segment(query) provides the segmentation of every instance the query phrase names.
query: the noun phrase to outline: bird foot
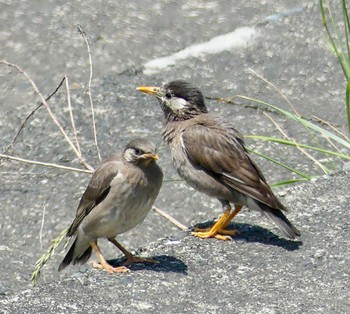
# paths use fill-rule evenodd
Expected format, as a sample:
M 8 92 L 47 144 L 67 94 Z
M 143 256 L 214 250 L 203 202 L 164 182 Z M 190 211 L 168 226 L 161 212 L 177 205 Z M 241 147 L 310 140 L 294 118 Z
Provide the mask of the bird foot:
M 132 256 L 128 256 L 126 261 L 122 264 L 125 266 L 129 265 L 133 263 L 146 263 L 159 264 L 159 261 L 157 261 L 151 258 L 146 258 L 130 255 Z
M 126 267 L 124 266 L 114 267 L 107 263 L 105 265 L 103 262 L 103 264 L 95 262 L 94 261 L 92 266 L 97 269 L 101 269 L 105 270 L 109 273 L 125 273 L 131 271 Z
M 192 234 L 194 236 L 205 239 L 206 238 L 215 238 L 219 240 L 227 241 L 228 240 L 232 240 L 232 237 L 240 232 L 233 230 L 222 229 L 216 230 L 212 230 L 212 228 L 207 228 L 203 229 L 199 228 L 196 228 Z

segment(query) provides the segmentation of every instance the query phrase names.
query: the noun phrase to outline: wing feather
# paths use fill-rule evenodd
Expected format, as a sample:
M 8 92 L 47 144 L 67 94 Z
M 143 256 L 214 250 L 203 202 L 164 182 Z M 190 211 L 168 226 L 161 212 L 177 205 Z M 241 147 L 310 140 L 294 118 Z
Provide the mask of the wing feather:
M 221 127 L 216 124 L 210 125 L 196 124 L 187 128 L 183 133 L 183 139 L 184 147 L 188 157 L 194 166 L 202 169 L 222 183 L 241 193 L 249 196 L 271 207 L 285 210 L 285 208 L 273 194 L 264 177 L 259 169 L 249 156 L 244 146 L 243 136 L 233 128 Z
M 119 166 L 121 162 L 117 155 L 105 161 L 95 170 L 89 183 L 87 188 L 82 196 L 76 213 L 76 217 L 68 230 L 68 236 L 72 236 L 83 220 L 91 211 L 95 207 L 99 204 L 105 199 L 108 194 L 110 189 L 110 185 L 112 181 L 118 173 Z

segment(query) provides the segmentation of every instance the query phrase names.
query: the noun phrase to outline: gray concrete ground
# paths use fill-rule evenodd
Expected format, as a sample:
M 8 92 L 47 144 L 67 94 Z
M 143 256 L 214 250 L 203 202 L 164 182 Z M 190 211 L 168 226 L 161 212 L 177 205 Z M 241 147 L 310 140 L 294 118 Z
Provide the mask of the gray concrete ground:
M 65 74 L 69 77 L 70 91 L 83 153 L 92 165 L 98 164 L 91 129 L 88 95 L 89 63 L 84 41 L 77 31 L 75 24 L 80 23 L 90 40 L 93 68 L 92 96 L 95 104 L 99 144 L 105 157 L 119 150 L 130 139 L 137 136 L 147 136 L 160 144 L 161 112 L 154 100 L 135 91 L 137 85 L 158 84 L 177 78 L 190 80 L 201 88 L 205 96 L 228 97 L 239 94 L 271 102 L 285 109 L 291 109 L 277 92 L 252 73 L 250 69 L 264 76 L 281 90 L 304 117 L 318 116 L 345 130 L 344 97 L 344 80 L 340 68 L 326 43 L 317 1 L 243 1 L 124 1 L 69 1 L 0 1 L 0 58 L 18 64 L 34 79 L 42 93 L 46 95 L 53 91 Z M 270 222 L 253 212 L 243 211 L 231 226 L 241 231 L 240 236 L 231 242 L 203 241 L 192 238 L 155 213 L 150 213 L 145 222 L 118 239 L 127 247 L 155 257 L 161 262 L 157 267 L 135 265 L 128 275 L 112 276 L 90 269 L 90 265 L 69 268 L 61 274 L 57 274 L 57 267 L 64 253 L 60 248 L 44 269 L 39 287 L 33 288 L 29 280 L 34 264 L 56 236 L 72 221 L 78 201 L 89 179 L 89 175 L 50 169 L 28 164 L 3 161 L 0 167 L 0 264 L 2 268 L 0 286 L 0 313 L 29 313 L 36 312 L 77 313 L 81 312 L 160 313 L 342 313 L 349 312 L 349 203 L 349 174 L 342 173 L 279 191 L 282 200 L 291 210 L 289 217 L 302 232 L 301 242 L 279 239 L 279 232 Z M 45 110 L 41 109 L 32 118 L 8 154 L 78 167 L 76 158 L 49 118 Z M 28 83 L 13 69 L 0 64 L 0 147 L 3 152 L 24 119 L 38 105 L 38 99 Z M 165 182 L 156 204 L 188 226 L 211 220 L 221 213 L 218 202 L 194 191 L 181 181 Z M 255 35 L 246 45 L 217 53 L 179 60 L 175 65 L 150 75 L 143 70 L 148 61 L 174 54 L 196 43 L 201 43 L 244 26 L 254 27 Z M 209 110 L 214 114 L 229 120 L 245 134 L 281 136 L 275 126 L 262 112 L 246 105 L 236 106 L 208 101 Z M 247 139 L 249 146 L 306 172 L 321 173 L 316 166 L 297 150 Z M 274 114 L 269 115 L 295 139 L 315 144 L 322 140 L 312 138 L 299 126 Z M 63 87 L 49 102 L 70 135 L 66 93 Z M 289 172 L 257 157 L 256 159 L 271 183 L 290 178 Z M 178 179 L 165 146 L 160 145 L 159 152 L 166 179 Z M 322 160 L 336 173 L 344 166 L 339 160 Z M 109 258 L 115 258 L 120 254 L 101 240 L 103 250 Z
M 278 237 L 278 231 L 259 216 L 249 213 L 241 216 L 230 226 L 240 231 L 240 235 L 231 242 L 221 242 L 215 240 L 201 241 L 183 232 L 166 232 L 169 236 L 148 245 L 138 252 L 148 256 L 152 256 L 160 262 L 157 266 L 133 265 L 130 273 L 121 275 L 109 275 L 103 272 L 84 268 L 59 280 L 44 282 L 38 287 L 23 289 L 25 284 L 7 293 L 0 302 L 3 313 L 92 313 L 101 312 L 124 313 L 348 313 L 350 306 L 349 237 L 350 219 L 348 210 L 349 202 L 348 188 L 349 184 L 349 174 L 343 173 L 284 190 L 282 200 L 294 210 L 290 217 L 298 226 L 303 234 L 302 241 L 290 241 Z M 20 261 L 13 256 L 9 261 L 22 266 L 20 272 L 24 274 L 30 265 L 29 261 Z

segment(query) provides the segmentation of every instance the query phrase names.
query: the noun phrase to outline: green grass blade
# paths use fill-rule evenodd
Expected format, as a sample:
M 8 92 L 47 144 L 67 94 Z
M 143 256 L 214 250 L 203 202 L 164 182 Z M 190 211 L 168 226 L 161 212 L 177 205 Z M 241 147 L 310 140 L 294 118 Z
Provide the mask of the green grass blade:
M 346 91 L 346 108 L 347 114 L 348 128 L 349 134 L 350 132 L 350 79 L 347 84 Z
M 278 182 L 270 185 L 270 187 L 278 187 L 286 185 L 290 185 L 291 184 L 300 182 L 304 181 L 308 181 L 310 179 L 303 178 L 300 178 L 296 179 L 291 179 Z
M 335 141 L 349 149 L 350 149 L 350 142 L 345 140 L 344 139 L 329 131 L 315 124 L 296 115 L 284 110 L 279 108 L 276 106 L 260 100 L 240 95 L 239 95 L 235 97 L 237 97 L 250 101 L 252 101 L 273 109 L 291 120 L 293 120 L 305 126 L 306 127 L 319 133 L 324 137 Z
M 320 0 L 319 3 L 320 3 L 320 7 L 322 19 L 322 22 L 326 30 L 327 34 L 332 46 L 335 53 L 342 67 L 344 73 L 346 76 L 346 70 L 344 66 L 342 55 L 339 51 L 334 39 L 330 31 L 327 20 L 324 7 L 323 0 Z M 334 26 L 336 31 L 336 29 L 335 24 L 331 13 L 330 8 L 328 11 L 330 16 L 331 22 L 332 20 L 333 28 Z
M 284 139 L 271 137 L 255 135 L 246 135 L 243 137 L 248 138 L 262 140 L 281 144 L 296 147 L 300 146 L 299 147 L 308 149 L 312 150 L 339 157 L 348 160 L 350 160 L 350 155 L 348 155 L 329 150 L 300 143 Z
M 289 166 L 270 157 L 261 153 L 249 148 L 247 148 L 248 151 L 253 153 L 280 166 L 290 171 L 291 172 L 295 173 L 304 178 L 309 181 L 312 177 L 296 169 Z
M 344 23 L 344 30 L 347 50 L 348 58 L 348 63 L 350 63 L 350 47 L 349 43 L 350 27 L 349 15 L 348 14 L 346 5 L 345 0 L 342 0 L 342 7 Z M 348 75 L 348 79 L 349 81 L 349 77 Z

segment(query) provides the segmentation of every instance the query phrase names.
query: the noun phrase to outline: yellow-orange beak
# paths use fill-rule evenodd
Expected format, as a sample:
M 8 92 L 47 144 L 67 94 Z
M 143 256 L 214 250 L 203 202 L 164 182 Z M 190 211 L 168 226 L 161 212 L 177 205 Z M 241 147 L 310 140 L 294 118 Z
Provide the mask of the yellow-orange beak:
M 152 95 L 158 95 L 159 93 L 159 89 L 158 87 L 150 86 L 141 86 L 136 88 L 138 91 Z
M 143 157 L 146 159 L 154 160 L 157 161 L 159 159 L 157 154 L 147 153 L 148 154 L 144 154 Z

